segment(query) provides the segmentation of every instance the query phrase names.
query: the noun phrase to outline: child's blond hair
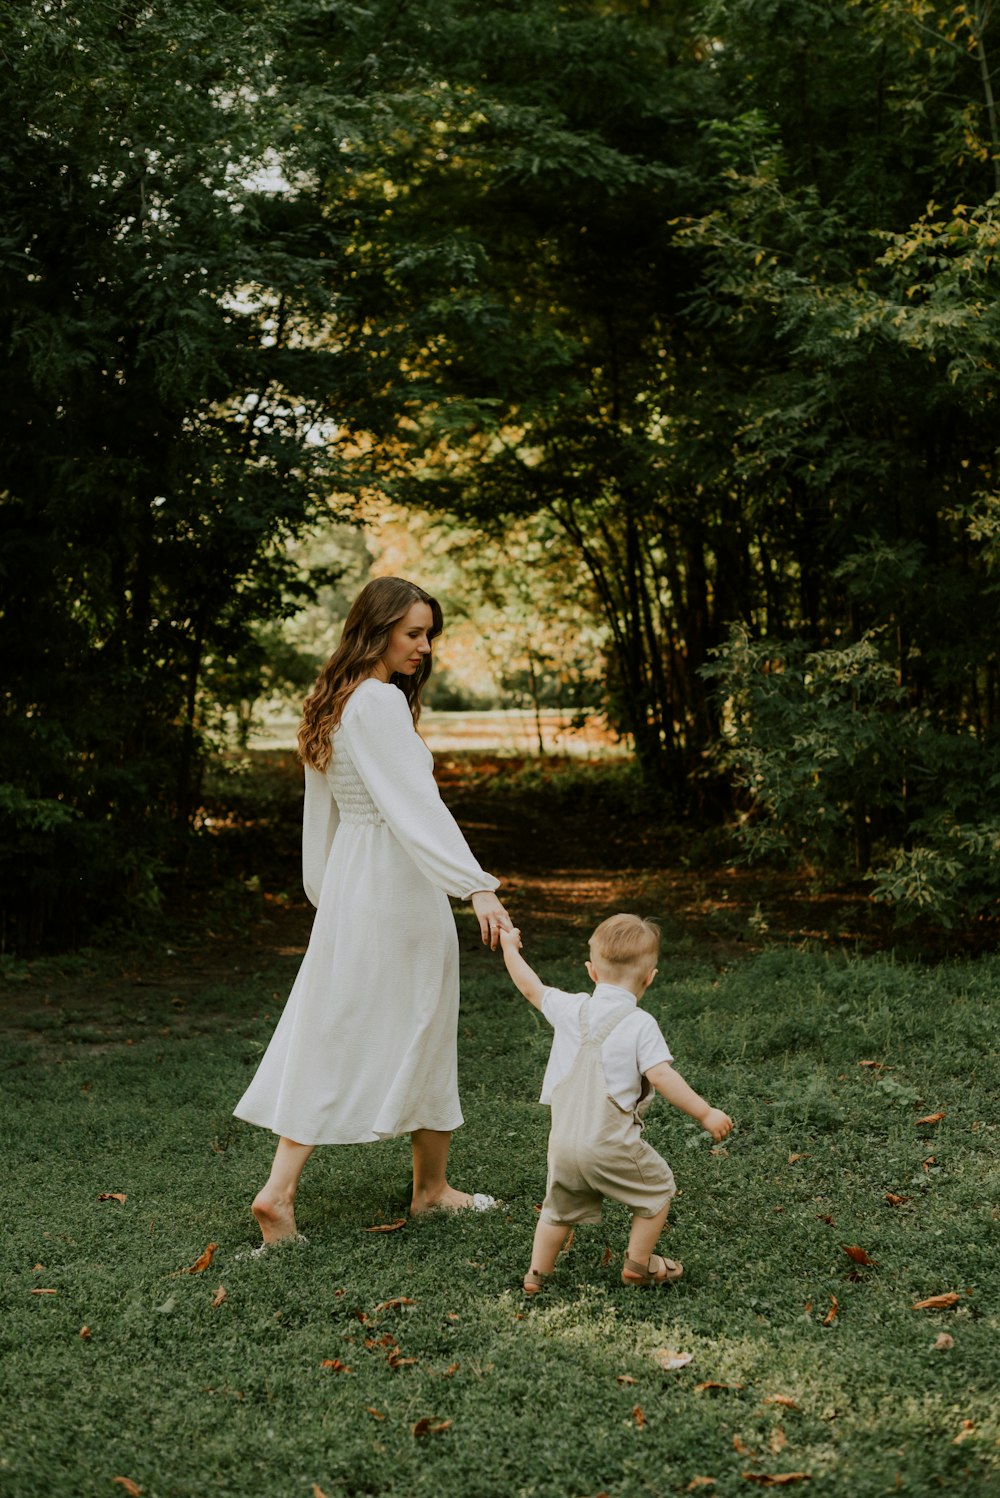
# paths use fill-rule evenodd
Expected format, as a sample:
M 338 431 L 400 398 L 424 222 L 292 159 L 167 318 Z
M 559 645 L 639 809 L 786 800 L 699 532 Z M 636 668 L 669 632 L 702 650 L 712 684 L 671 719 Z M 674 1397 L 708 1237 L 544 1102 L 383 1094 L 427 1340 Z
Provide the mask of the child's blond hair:
M 615 976 L 642 975 L 657 964 L 660 947 L 660 929 L 657 922 L 631 914 L 617 914 L 601 922 L 590 937 L 589 946 L 591 961 L 611 971 Z

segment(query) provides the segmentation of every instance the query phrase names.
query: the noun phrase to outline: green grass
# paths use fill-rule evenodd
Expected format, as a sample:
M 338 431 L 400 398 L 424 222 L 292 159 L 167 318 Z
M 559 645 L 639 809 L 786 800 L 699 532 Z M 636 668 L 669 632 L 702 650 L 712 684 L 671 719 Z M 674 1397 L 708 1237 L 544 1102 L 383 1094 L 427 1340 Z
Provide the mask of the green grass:
M 738 1120 L 724 1153 L 661 1102 L 650 1115 L 649 1136 L 673 1164 L 680 1191 L 667 1251 L 685 1261 L 685 1280 L 666 1292 L 627 1291 L 617 1280 L 627 1218 L 613 1207 L 602 1226 L 579 1230 L 549 1295 L 527 1304 L 519 1292 L 544 1181 L 546 1114 L 536 1103 L 548 1033 L 487 957 L 470 958 L 463 996 L 461 1075 L 467 1126 L 455 1136 L 453 1180 L 503 1197 L 504 1211 L 409 1223 L 397 1233 L 369 1234 L 364 1228 L 398 1217 L 408 1173 L 407 1141 L 318 1152 L 303 1179 L 299 1217 L 310 1242 L 253 1261 L 238 1257 L 254 1240 L 246 1204 L 269 1164 L 271 1138 L 229 1116 L 275 1020 L 296 964 L 193 992 L 140 991 L 138 1004 L 39 1003 L 39 977 L 21 985 L 32 1023 L 5 1052 L 2 1131 L 6 1257 L 0 1335 L 5 1349 L 0 1484 L 4 1498 L 113 1498 L 124 1475 L 150 1498 L 287 1498 L 360 1494 L 644 1498 L 685 1493 L 698 1475 L 716 1479 L 692 1491 L 728 1495 L 757 1491 L 742 1473 L 810 1473 L 809 1494 L 1000 1493 L 997 1213 L 997 1073 L 991 1047 L 1000 960 L 933 968 L 776 950 L 722 969 L 688 948 L 666 954 L 650 1000 L 687 1078 Z M 580 953 L 550 953 L 545 978 L 577 987 Z M 913 1311 L 914 1300 L 955 1289 L 962 1299 L 951 1311 Z M 206 1274 L 176 1276 L 212 1239 L 220 1246 Z M 663 1347 L 693 1354 L 686 1368 L 664 1372 L 653 1357 Z M 420 1440 L 410 1430 L 424 1416 L 451 1426 Z M 855 1270 L 842 1245 L 860 1245 L 876 1264 Z M 412 1363 L 390 1368 L 386 1335 Z M 943 1110 L 940 1124 L 917 1126 L 919 1116 Z M 742 1387 L 697 1391 L 704 1380 Z M 401 1295 L 413 1306 L 375 1308 Z M 96 1197 L 124 1191 L 125 1205 Z

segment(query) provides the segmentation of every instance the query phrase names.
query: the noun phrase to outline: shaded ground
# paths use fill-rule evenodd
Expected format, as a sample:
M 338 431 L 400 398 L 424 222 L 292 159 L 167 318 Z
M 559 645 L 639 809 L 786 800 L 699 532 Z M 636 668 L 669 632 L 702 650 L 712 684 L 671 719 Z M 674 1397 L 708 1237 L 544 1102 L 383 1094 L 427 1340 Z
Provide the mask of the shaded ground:
M 503 878 L 502 893 L 537 958 L 580 951 L 592 925 L 617 909 L 633 909 L 663 921 L 667 947 L 710 950 L 722 966 L 742 954 L 773 944 L 876 950 L 895 940 L 890 918 L 858 889 L 822 890 L 800 874 L 754 871 L 726 861 L 696 830 L 660 824 L 645 810 L 602 800 L 606 791 L 588 785 L 586 766 L 548 791 L 535 771 L 539 762 L 467 752 L 437 755 L 438 782 L 483 865 Z M 155 928 L 140 936 L 123 936 L 79 956 L 5 965 L 0 990 L 0 1017 L 16 1029 L 31 1028 L 39 1007 L 64 1004 L 90 1016 L 124 1016 L 144 1006 L 161 1014 L 165 1004 L 182 1027 L 188 995 L 288 964 L 289 982 L 308 939 L 314 912 L 300 888 L 301 768 L 289 751 L 257 751 L 230 766 L 207 793 L 202 815 L 204 863 L 178 878 Z M 481 952 L 469 920 L 460 923 L 465 965 L 497 960 Z M 559 772 L 559 761 L 549 760 L 544 773 Z

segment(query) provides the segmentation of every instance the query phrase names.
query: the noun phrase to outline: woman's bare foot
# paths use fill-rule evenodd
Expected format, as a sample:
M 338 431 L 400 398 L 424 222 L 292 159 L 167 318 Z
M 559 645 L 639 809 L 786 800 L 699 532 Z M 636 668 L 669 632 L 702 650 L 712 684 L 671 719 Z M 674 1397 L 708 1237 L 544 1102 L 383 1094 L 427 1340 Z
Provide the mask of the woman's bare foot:
M 283 1201 L 275 1195 L 270 1194 L 266 1186 L 260 1191 L 252 1204 L 252 1211 L 260 1228 L 265 1246 L 299 1238 L 295 1221 L 293 1205 L 290 1201 Z
M 480 1193 L 472 1194 L 459 1191 L 446 1184 L 436 1195 L 426 1191 L 419 1195 L 415 1193 L 411 1202 L 410 1215 L 415 1216 L 434 1211 L 485 1210 L 494 1204 L 493 1199 Z

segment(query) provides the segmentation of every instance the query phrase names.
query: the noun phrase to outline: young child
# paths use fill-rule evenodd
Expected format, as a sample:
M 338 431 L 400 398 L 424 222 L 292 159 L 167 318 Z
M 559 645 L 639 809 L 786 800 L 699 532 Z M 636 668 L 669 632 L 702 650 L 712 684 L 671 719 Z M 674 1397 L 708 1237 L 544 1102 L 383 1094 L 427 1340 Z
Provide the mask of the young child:
M 602 1198 L 620 1201 L 632 1210 L 632 1225 L 621 1278 L 628 1285 L 657 1285 L 680 1279 L 683 1266 L 654 1252 L 676 1188 L 671 1168 L 642 1137 L 642 1119 L 654 1090 L 695 1119 L 717 1142 L 729 1134 L 733 1121 L 694 1092 L 673 1068 L 671 1054 L 655 1020 L 638 1005 L 656 975 L 661 932 L 655 922 L 621 913 L 602 922 L 590 937 L 587 972 L 596 986 L 592 995 L 566 993 L 545 985 L 522 957 L 520 931 L 501 931 L 500 939 L 508 974 L 522 994 L 553 1026 L 554 1038 L 540 1098 L 552 1108 L 547 1189 L 535 1235 L 530 1269 L 524 1277 L 525 1294 L 536 1295 L 550 1276 L 568 1233 L 575 1224 L 600 1221 Z

